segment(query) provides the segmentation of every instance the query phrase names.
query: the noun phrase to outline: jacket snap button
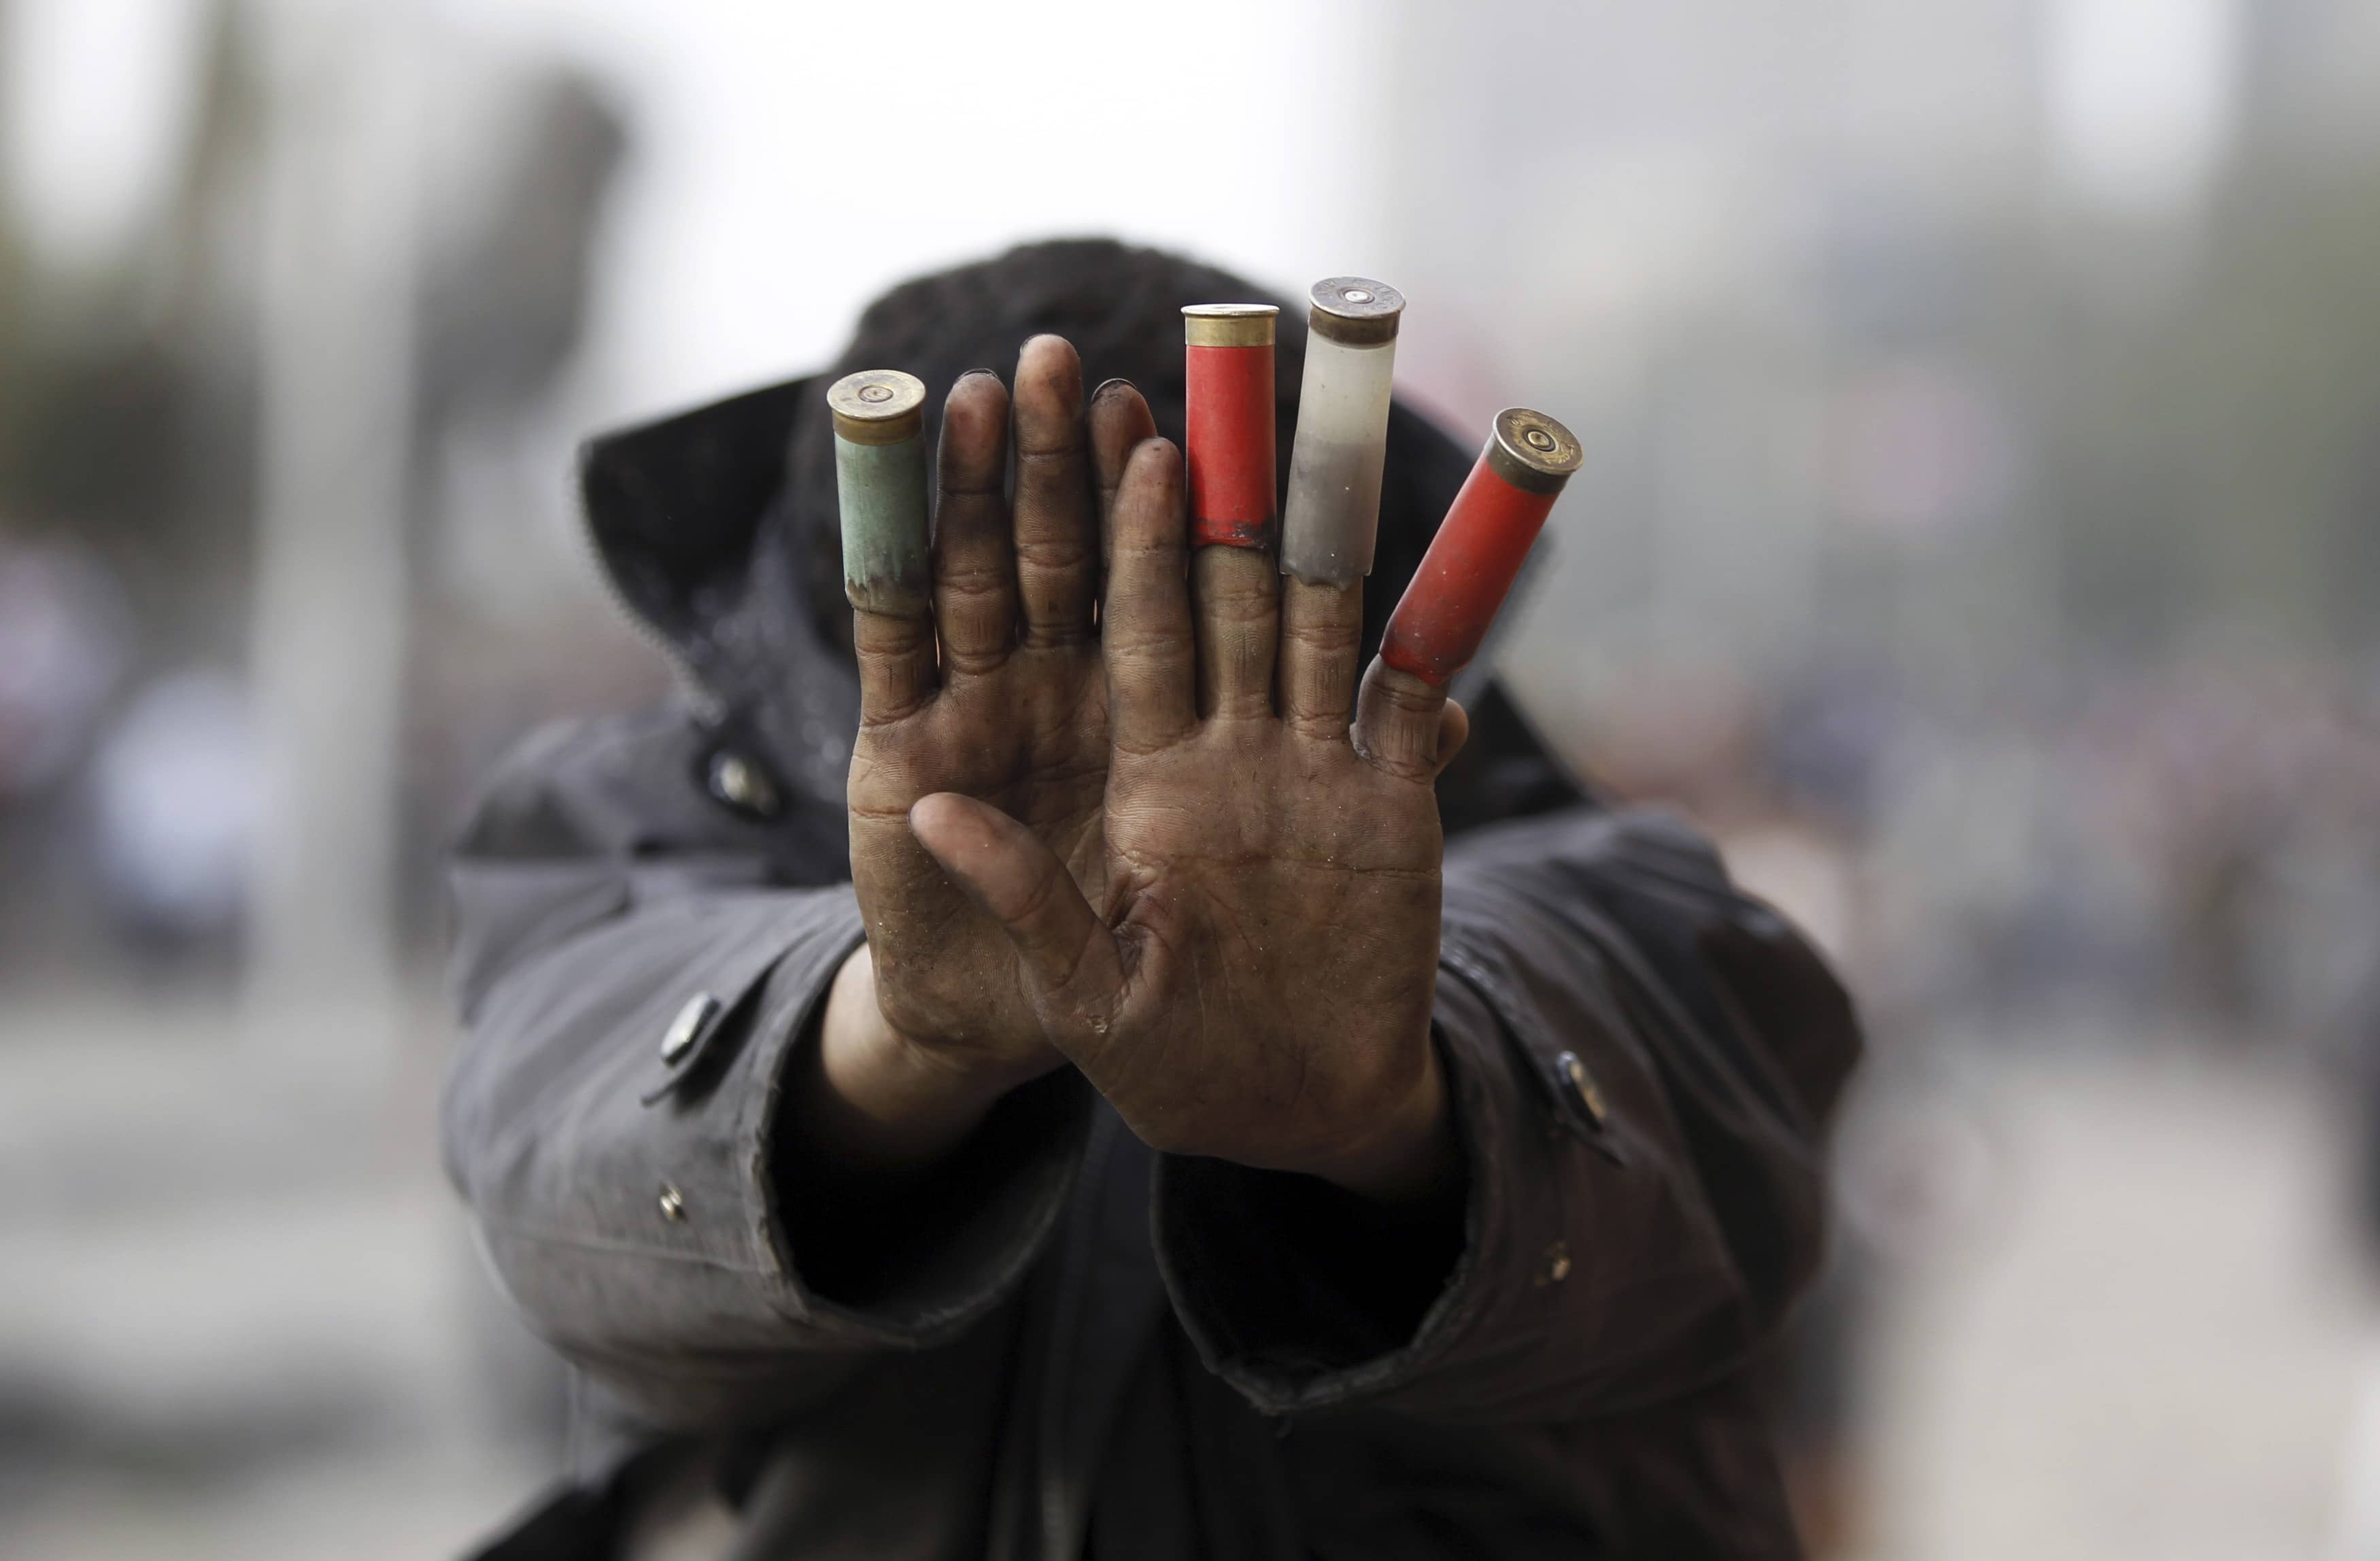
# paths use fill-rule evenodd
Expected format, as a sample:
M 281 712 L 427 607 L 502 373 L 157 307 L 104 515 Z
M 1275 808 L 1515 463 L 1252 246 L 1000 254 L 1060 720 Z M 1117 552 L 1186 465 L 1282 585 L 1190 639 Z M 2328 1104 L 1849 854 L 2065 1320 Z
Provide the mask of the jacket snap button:
M 680 1192 L 674 1186 L 665 1183 L 661 1187 L 658 1203 L 660 1210 L 664 1219 L 673 1223 L 683 1222 L 686 1216 L 685 1203 Z
M 1607 1114 L 1606 1105 L 1598 1088 L 1580 1058 L 1573 1052 L 1564 1051 L 1556 1059 L 1557 1068 L 1570 1095 L 1593 1125 L 1599 1128 L 1604 1125 Z
M 709 785 L 714 796 L 731 805 L 760 817 L 771 817 L 779 811 L 780 798 L 774 783 L 757 763 L 735 752 L 723 750 L 712 756 L 709 768 Z
M 706 991 L 696 994 L 680 1009 L 666 1031 L 661 1044 L 660 1056 L 664 1064 L 674 1069 L 685 1062 L 722 1005 L 715 996 Z

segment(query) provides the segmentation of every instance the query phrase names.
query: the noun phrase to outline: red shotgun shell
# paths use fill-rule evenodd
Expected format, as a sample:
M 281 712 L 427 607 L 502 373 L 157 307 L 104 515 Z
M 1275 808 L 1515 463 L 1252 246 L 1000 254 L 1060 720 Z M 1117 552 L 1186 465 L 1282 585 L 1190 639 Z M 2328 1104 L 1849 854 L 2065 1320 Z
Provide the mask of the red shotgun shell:
M 1277 519 L 1275 353 L 1277 307 L 1259 304 L 1184 306 L 1186 417 L 1185 461 L 1193 544 L 1263 548 L 1272 543 Z
M 1390 620 L 1380 652 L 1384 663 L 1441 686 L 1475 656 L 1562 488 L 1582 461 L 1582 447 L 1570 430 L 1544 413 L 1512 407 L 1497 415 L 1489 440 L 1435 535 L 1424 559 Z

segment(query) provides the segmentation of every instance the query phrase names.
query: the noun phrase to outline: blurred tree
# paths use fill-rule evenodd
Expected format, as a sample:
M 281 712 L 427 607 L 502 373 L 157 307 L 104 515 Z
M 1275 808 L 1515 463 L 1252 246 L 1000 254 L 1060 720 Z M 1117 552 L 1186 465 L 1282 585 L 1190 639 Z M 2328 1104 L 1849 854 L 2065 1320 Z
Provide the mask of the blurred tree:
M 167 200 L 138 242 L 108 264 L 70 272 L 37 264 L 12 226 L 13 207 L 0 205 L 0 529 L 68 532 L 99 548 L 129 581 L 156 656 L 237 645 L 222 600 L 237 595 L 245 574 L 247 517 L 252 479 L 252 361 L 242 320 L 251 304 L 244 221 L 254 158 L 255 79 L 238 11 L 208 6 L 196 112 Z

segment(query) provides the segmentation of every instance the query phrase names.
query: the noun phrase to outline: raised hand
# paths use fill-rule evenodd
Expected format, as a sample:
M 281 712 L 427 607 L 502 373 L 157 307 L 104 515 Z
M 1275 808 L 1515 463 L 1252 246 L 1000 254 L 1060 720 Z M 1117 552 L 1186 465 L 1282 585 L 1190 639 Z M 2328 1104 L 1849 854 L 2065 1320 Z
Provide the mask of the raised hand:
M 912 833 L 907 814 L 921 796 L 954 791 L 990 800 L 1064 874 L 1103 883 L 1102 808 L 1109 745 L 1107 693 L 1095 622 L 1100 570 L 1099 506 L 1114 490 L 1131 449 L 1153 430 L 1145 403 L 1125 386 L 1105 388 L 1086 416 L 1078 359 L 1068 343 L 1046 335 L 1026 344 L 1016 367 L 1014 404 L 992 373 L 966 375 L 949 393 L 942 429 L 930 608 L 854 613 L 863 706 L 847 793 L 853 876 L 868 942 L 839 975 L 825 1018 L 820 1060 L 829 1088 L 816 1103 L 815 1135 L 859 1159 L 919 1160 L 946 1146 L 1004 1091 L 1064 1061 L 1046 1042 L 1015 948 L 994 921 L 954 887 Z M 1005 498 L 1013 428 L 1015 481 L 1014 509 Z
M 1133 453 L 1112 511 L 1110 576 L 1102 625 L 1111 743 L 1096 871 L 986 792 L 926 795 L 909 812 L 916 836 L 999 924 L 1017 956 L 1021 988 L 1049 1039 L 1111 1100 L 1135 1132 L 1159 1149 L 1321 1175 L 1360 1192 L 1390 1199 L 1423 1195 L 1445 1180 L 1455 1156 L 1443 1079 L 1429 1035 L 1439 938 L 1442 839 L 1431 783 L 1466 732 L 1462 711 L 1422 680 L 1374 664 L 1350 730 L 1361 623 L 1360 588 L 1284 583 L 1269 551 L 1187 547 L 1180 458 L 1170 443 L 1150 439 Z

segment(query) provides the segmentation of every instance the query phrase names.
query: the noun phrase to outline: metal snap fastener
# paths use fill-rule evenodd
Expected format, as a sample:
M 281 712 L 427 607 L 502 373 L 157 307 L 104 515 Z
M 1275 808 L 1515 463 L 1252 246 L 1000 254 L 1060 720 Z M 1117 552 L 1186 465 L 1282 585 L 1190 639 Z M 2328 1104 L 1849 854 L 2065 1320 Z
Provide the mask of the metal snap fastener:
M 674 1186 L 665 1183 L 661 1188 L 658 1201 L 660 1211 L 665 1220 L 674 1223 L 683 1222 L 686 1217 L 685 1202 L 680 1192 Z
M 1583 1061 L 1574 1052 L 1564 1051 L 1556 1059 L 1556 1067 L 1568 1092 L 1594 1126 L 1602 1128 L 1607 1117 L 1607 1107 L 1598 1088 Z
M 780 810 L 781 799 L 776 787 L 765 769 L 749 758 L 730 750 L 722 750 L 711 757 L 707 779 L 712 794 L 726 804 L 759 817 L 772 817 Z
M 687 1059 L 706 1030 L 722 1008 L 721 1000 L 707 990 L 688 998 L 673 1020 L 661 1042 L 660 1054 L 664 1064 L 674 1069 Z

